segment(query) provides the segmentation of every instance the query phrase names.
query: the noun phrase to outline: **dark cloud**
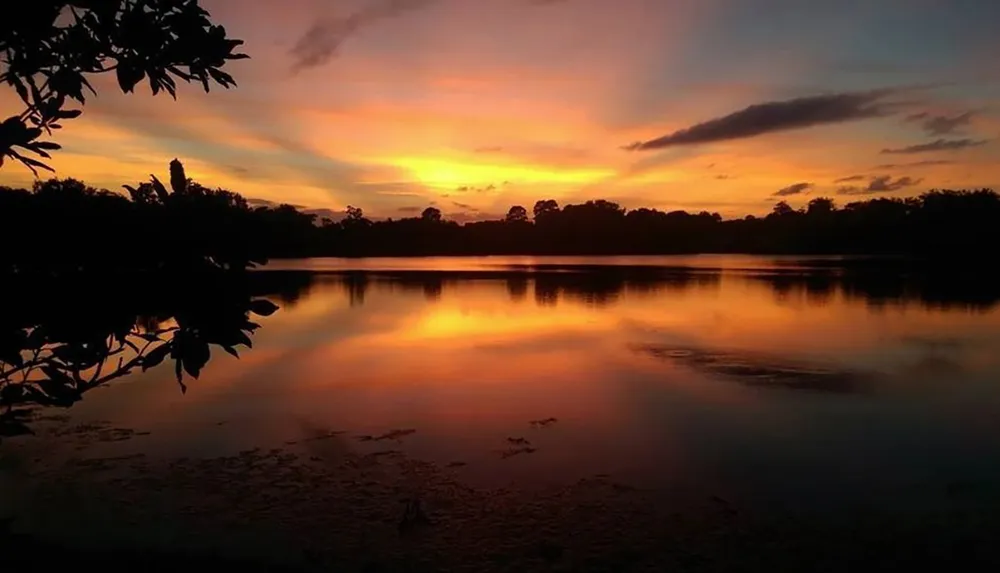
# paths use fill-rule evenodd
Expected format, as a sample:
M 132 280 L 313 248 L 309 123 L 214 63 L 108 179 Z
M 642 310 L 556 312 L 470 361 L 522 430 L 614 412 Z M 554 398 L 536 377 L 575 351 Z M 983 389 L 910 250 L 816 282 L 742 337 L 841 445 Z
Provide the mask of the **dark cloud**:
M 717 180 L 729 180 L 734 179 L 736 178 L 732 176 L 727 174 L 719 174 L 721 175 L 716 175 L 715 178 Z
M 906 122 L 919 122 L 922 128 L 931 135 L 941 136 L 954 134 L 960 128 L 970 125 L 974 114 L 973 112 L 968 112 L 954 116 L 933 115 L 927 112 L 923 112 L 906 117 Z
M 905 168 L 915 168 L 931 166 L 950 165 L 956 164 L 954 161 L 946 160 L 925 160 L 915 162 L 892 164 L 883 164 L 875 167 L 875 169 L 883 170 Z
M 768 133 L 790 130 L 825 124 L 831 124 L 882 116 L 892 113 L 891 106 L 880 101 L 892 92 L 883 90 L 869 92 L 832 94 L 756 104 L 731 114 L 694 125 L 659 138 L 626 146 L 625 149 L 636 151 L 661 149 L 674 146 L 691 145 L 754 137 Z
M 883 149 L 881 154 L 912 154 L 945 151 L 957 151 L 969 148 L 981 146 L 987 144 L 988 140 L 959 139 L 953 140 L 939 139 L 933 142 L 892 149 Z
M 460 224 L 464 224 L 485 221 L 490 221 L 499 220 L 504 218 L 503 214 L 488 213 L 479 211 L 461 211 L 446 214 L 445 218 L 450 221 L 453 221 Z
M 403 213 L 416 213 L 420 212 L 424 209 L 418 206 L 406 206 L 402 207 L 398 207 L 397 211 Z
M 429 6 L 438 0 L 379 0 L 345 16 L 331 17 L 314 22 L 301 38 L 297 40 L 291 50 L 291 54 L 294 59 L 293 70 L 297 71 L 322 65 L 337 55 L 342 44 L 352 36 L 381 21 Z
M 295 43 L 290 51 L 294 61 L 291 69 L 298 71 L 322 65 L 337 56 L 341 47 L 348 39 L 383 20 L 391 19 L 406 13 L 422 9 L 438 2 L 438 0 L 376 0 L 362 8 L 347 15 L 323 18 L 315 21 Z M 543 6 L 568 2 L 570 0 L 526 0 L 529 5 Z
M 813 183 L 804 182 L 800 182 L 781 189 L 774 193 L 773 196 L 779 197 L 797 195 L 805 192 L 813 187 Z
M 303 213 L 315 216 L 318 223 L 325 219 L 329 219 L 334 221 L 338 221 L 346 217 L 346 213 L 339 211 L 335 211 L 328 208 L 307 208 L 303 205 L 283 203 L 257 198 L 246 198 L 248 205 L 254 208 L 264 207 L 271 208 L 276 208 L 285 205 L 292 207 Z
M 489 185 L 481 187 L 467 186 L 463 186 L 456 188 L 456 191 L 463 193 L 491 193 L 497 190 L 497 186 L 493 184 L 489 184 Z M 506 185 L 510 183 L 506 181 L 501 185 Z
M 840 183 L 855 182 L 865 180 L 867 176 L 861 175 L 854 175 L 835 180 L 834 183 Z
M 481 154 L 487 154 L 498 153 L 502 152 L 504 148 L 499 146 L 486 146 L 482 147 L 479 147 L 474 150 L 474 153 Z
M 246 198 L 247 202 L 249 206 L 254 207 L 276 207 L 280 204 L 269 200 L 256 198 Z M 291 205 L 296 208 L 301 208 L 301 206 L 297 205 Z
M 249 174 L 249 169 L 236 165 L 222 164 L 224 165 L 220 165 L 221 168 L 236 176 L 244 176 Z
M 838 193 L 842 195 L 863 195 L 898 191 L 902 189 L 920 184 L 924 179 L 915 179 L 908 176 L 901 177 L 894 180 L 892 176 L 885 175 L 871 178 L 868 185 L 863 187 L 855 186 L 846 186 L 838 189 Z
M 454 201 L 451 203 L 456 207 L 467 211 L 474 212 L 479 212 L 479 209 L 467 204 Z

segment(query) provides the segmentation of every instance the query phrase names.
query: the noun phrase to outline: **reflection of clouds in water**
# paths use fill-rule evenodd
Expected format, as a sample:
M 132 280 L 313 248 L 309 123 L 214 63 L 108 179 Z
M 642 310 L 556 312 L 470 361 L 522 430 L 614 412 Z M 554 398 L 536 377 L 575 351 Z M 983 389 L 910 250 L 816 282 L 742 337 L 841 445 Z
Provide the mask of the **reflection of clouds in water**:
M 794 389 L 838 393 L 860 393 L 869 390 L 873 375 L 869 373 L 849 370 L 828 365 L 765 355 L 736 350 L 717 350 L 702 348 L 646 345 L 634 347 L 636 351 L 656 358 L 673 362 L 708 375 L 731 379 L 746 385 L 756 387 Z

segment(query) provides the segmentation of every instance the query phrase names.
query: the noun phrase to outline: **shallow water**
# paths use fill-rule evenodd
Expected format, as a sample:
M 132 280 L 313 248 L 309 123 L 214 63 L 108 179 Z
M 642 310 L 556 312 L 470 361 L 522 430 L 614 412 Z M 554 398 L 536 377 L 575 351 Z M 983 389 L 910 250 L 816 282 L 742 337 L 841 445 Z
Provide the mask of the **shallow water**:
M 74 456 L 115 457 L 142 454 L 150 459 L 210 458 L 258 448 L 292 453 L 312 460 L 401 455 L 434 465 L 472 487 L 538 490 L 596 477 L 675 499 L 717 497 L 749 507 L 795 512 L 852 506 L 885 509 L 943 506 L 997 498 L 1000 473 L 1000 309 L 989 293 L 935 288 L 939 281 L 812 271 L 815 262 L 744 257 L 618 260 L 619 272 L 580 271 L 603 260 L 489 259 L 282 262 L 269 268 L 339 271 L 312 275 L 307 286 L 277 296 L 281 310 L 267 319 L 240 360 L 218 353 L 182 396 L 168 368 L 156 369 L 91 394 L 49 427 L 72 429 L 99 422 L 108 439 L 27 438 L 11 450 L 25 467 Z M 3 505 L 25 513 L 41 501 L 10 485 Z M 141 434 L 109 434 L 121 427 Z M 432 272 L 439 267 L 473 274 Z M 650 272 L 648 265 L 672 268 Z

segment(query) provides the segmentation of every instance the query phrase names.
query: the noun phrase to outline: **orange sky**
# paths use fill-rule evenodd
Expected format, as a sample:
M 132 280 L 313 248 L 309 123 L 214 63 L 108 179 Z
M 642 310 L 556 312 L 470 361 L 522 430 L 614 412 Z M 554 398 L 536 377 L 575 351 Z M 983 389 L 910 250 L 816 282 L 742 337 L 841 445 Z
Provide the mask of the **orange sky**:
M 563 203 L 606 197 L 629 207 L 718 211 L 728 216 L 766 212 L 780 196 L 796 205 L 823 194 L 842 202 L 872 196 L 910 196 L 934 187 L 1000 187 L 1000 75 L 993 58 L 999 46 L 990 22 L 1000 21 L 1000 3 L 983 0 L 821 0 L 807 3 L 788 0 L 392 0 L 246 2 L 235 0 L 201 1 L 233 36 L 245 39 L 251 59 L 230 65 L 240 87 L 208 94 L 186 85 L 176 102 L 142 88 L 128 97 L 117 92 L 109 77 L 95 83 L 100 95 L 58 135 L 65 148 L 52 162 L 59 175 L 114 189 L 165 171 L 168 160 L 180 157 L 192 178 L 255 198 L 341 212 L 350 203 L 377 217 L 409 216 L 432 203 L 458 221 L 500 215 L 510 206 L 552 197 Z M 0 171 L 0 185 L 30 185 L 32 173 L 8 163 Z M 0 112 L 16 113 L 18 101 L 12 90 L 0 91 Z M 626 151 L 627 144 L 672 136 L 643 150 Z

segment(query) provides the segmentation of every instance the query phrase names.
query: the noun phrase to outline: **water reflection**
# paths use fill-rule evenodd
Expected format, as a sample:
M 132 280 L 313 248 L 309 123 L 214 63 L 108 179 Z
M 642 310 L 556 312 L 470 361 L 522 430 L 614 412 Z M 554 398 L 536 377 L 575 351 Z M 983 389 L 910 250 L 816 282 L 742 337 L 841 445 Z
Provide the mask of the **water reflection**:
M 991 282 L 940 281 L 932 272 L 901 274 L 870 268 L 711 269 L 619 265 L 605 270 L 578 263 L 548 265 L 544 270 L 468 270 L 451 272 L 389 269 L 319 273 L 292 270 L 259 272 L 252 292 L 276 301 L 282 310 L 262 321 L 252 349 L 238 360 L 216 352 L 187 396 L 176 391 L 170 368 L 155 368 L 71 409 L 75 420 L 100 420 L 145 432 L 142 445 L 108 445 L 105 455 L 145 454 L 169 457 L 226 456 L 255 448 L 289 448 L 310 459 L 374 459 L 390 453 L 428 460 L 475 483 L 561 482 L 601 474 L 648 487 L 715 487 L 775 499 L 793 496 L 821 499 L 887 490 L 916 479 L 993 474 L 998 459 L 996 413 L 1000 405 L 1000 316 Z
M 278 306 L 256 294 L 263 290 L 287 305 L 298 301 L 304 283 L 294 276 L 252 275 L 214 270 L 195 276 L 145 276 L 126 281 L 88 275 L 76 289 L 66 290 L 63 279 L 8 277 L 6 293 L 18 304 L 6 308 L 0 326 L 0 437 L 22 435 L 32 432 L 26 423 L 38 407 L 70 408 L 88 393 L 139 370 L 145 371 L 165 363 L 170 364 L 182 393 L 186 391 L 185 376 L 197 379 L 210 359 L 213 347 L 238 357 L 240 348 L 252 347 L 251 335 L 259 326 L 252 317 L 272 315 Z
M 824 306 L 840 300 L 863 302 L 874 308 L 917 304 L 929 309 L 965 309 L 973 311 L 990 311 L 1000 300 L 1000 279 L 982 275 L 968 268 L 964 271 L 918 268 L 904 271 L 894 265 L 887 268 L 864 265 L 802 269 L 687 268 L 617 265 L 612 266 L 549 264 L 520 267 L 448 271 L 375 269 L 363 271 L 338 271 L 313 274 L 309 271 L 271 271 L 259 273 L 280 282 L 280 277 L 297 277 L 305 282 L 314 279 L 338 282 L 347 290 L 352 306 L 364 305 L 366 292 L 376 282 L 385 288 L 422 292 L 428 301 L 440 300 L 443 289 L 474 283 L 503 281 L 511 302 L 522 302 L 531 292 L 538 306 L 554 306 L 562 299 L 603 307 L 615 304 L 623 293 L 653 295 L 694 289 L 703 292 L 718 288 L 724 277 L 731 281 L 761 283 L 769 288 L 778 302 L 802 301 L 811 306 Z

